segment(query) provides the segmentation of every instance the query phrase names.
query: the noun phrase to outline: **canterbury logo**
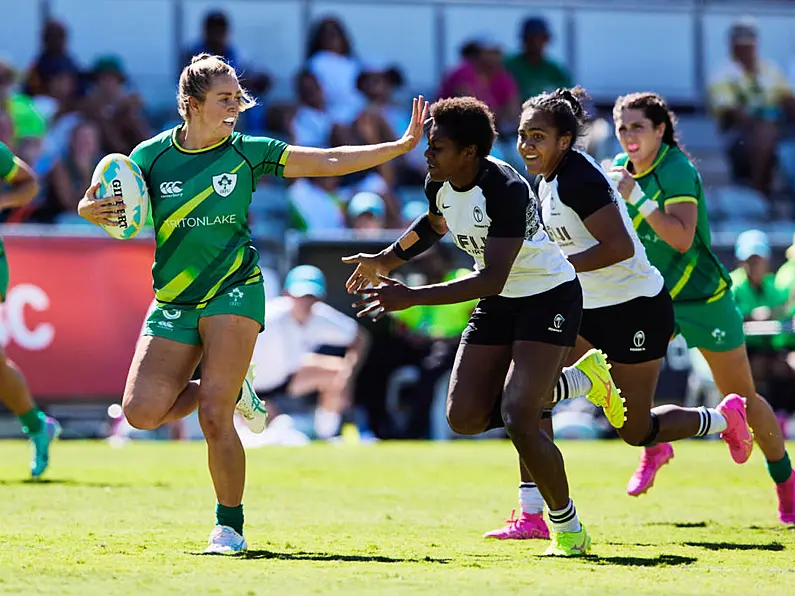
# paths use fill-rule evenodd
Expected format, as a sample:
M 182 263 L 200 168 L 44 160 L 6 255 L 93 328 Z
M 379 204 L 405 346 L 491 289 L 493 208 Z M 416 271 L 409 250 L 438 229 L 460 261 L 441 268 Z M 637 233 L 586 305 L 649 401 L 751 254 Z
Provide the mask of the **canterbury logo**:
M 166 195 L 173 195 L 178 194 L 182 192 L 181 184 L 182 186 L 183 182 L 181 181 L 170 181 L 161 183 L 160 188 L 161 194 Z

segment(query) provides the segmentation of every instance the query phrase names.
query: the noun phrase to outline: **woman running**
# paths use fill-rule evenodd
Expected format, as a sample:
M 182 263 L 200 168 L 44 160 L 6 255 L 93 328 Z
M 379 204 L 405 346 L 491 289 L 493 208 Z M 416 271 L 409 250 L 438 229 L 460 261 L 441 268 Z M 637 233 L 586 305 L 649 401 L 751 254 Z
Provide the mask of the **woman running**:
M 795 478 L 776 416 L 765 399 L 756 392 L 745 347 L 742 316 L 736 306 L 730 287 L 730 277 L 713 252 L 701 177 L 691 161 L 678 145 L 675 127 L 675 117 L 662 97 L 652 93 L 639 93 L 620 97 L 615 103 L 613 116 L 618 138 L 625 152 L 615 157 L 612 174 L 618 182 L 618 189 L 627 204 L 629 215 L 651 263 L 661 271 L 673 301 L 677 332 L 682 334 L 689 346 L 698 348 L 708 363 L 718 388 L 723 394 L 736 393 L 745 397 L 748 422 L 767 462 L 768 471 L 776 486 L 779 505 L 779 518 L 782 523 L 795 524 Z M 640 495 L 651 487 L 658 469 L 673 458 L 673 448 L 661 437 L 656 444 L 645 447 L 639 467 L 626 488 L 630 495 Z
M 375 255 L 358 254 L 342 260 L 358 266 L 347 282 L 347 291 L 363 295 L 358 316 L 375 316 L 417 305 L 453 304 L 480 298 L 461 339 L 450 382 L 447 411 L 450 427 L 459 434 L 475 435 L 490 427 L 493 408 L 497 405 L 507 433 L 536 480 L 540 492 L 549 506 L 553 540 L 546 555 L 573 556 L 587 553 L 591 539 L 579 521 L 569 492 L 562 455 L 540 425 L 541 411 L 558 385 L 569 376 L 573 382 L 604 387 L 603 404 L 623 422 L 624 408 L 603 361 L 591 359 L 590 378 L 579 369 L 571 369 L 561 378 L 562 367 L 576 339 L 582 311 L 582 293 L 573 267 L 546 234 L 527 181 L 510 166 L 489 156 L 496 135 L 493 116 L 485 104 L 471 97 L 439 100 L 430 107 L 432 118 L 428 132 L 426 193 L 430 208 L 394 244 Z M 474 273 L 448 282 L 412 288 L 386 277 L 387 273 L 437 243 L 449 230 L 456 245 L 476 261 Z
M 243 135 L 234 131 L 239 114 L 254 103 L 240 86 L 235 70 L 221 58 L 204 54 L 196 56 L 180 75 L 177 106 L 185 122 L 140 144 L 130 158 L 141 167 L 149 189 L 157 242 L 153 275 L 157 305 L 149 315 L 132 362 L 123 399 L 124 412 L 131 426 L 148 430 L 184 417 L 198 408 L 201 427 L 208 446 L 209 467 L 217 498 L 216 525 L 210 536 L 207 553 L 235 553 L 245 550 L 242 498 L 245 478 L 245 455 L 232 421 L 236 402 L 242 394 L 249 408 L 262 409 L 248 383 L 241 392 L 258 335 L 263 329 L 265 302 L 263 281 L 246 218 L 257 179 L 265 175 L 284 177 L 341 176 L 378 165 L 412 150 L 420 142 L 427 104 L 422 97 L 414 100 L 411 123 L 401 140 L 379 145 L 325 149 L 294 147 L 273 139 Z M 79 215 L 96 224 L 115 221 L 112 199 L 97 199 L 94 185 L 80 202 Z M 201 382 L 190 380 L 201 359 Z M 264 428 L 264 409 L 253 418 L 261 420 Z
M 38 408 L 31 395 L 24 375 L 16 365 L 6 354 L 4 349 L 0 346 L 0 400 L 19 418 L 23 431 L 33 444 L 33 457 L 30 464 L 31 475 L 34 479 L 40 477 L 48 467 L 50 443 L 60 435 L 61 427 L 56 420 L 46 415 Z M 4 144 L 0 141 L 0 177 L 5 183 L 5 188 L 0 188 L 0 210 L 18 207 L 28 204 L 37 194 L 39 186 L 35 175 L 30 166 L 18 157 Z M 9 267 L 3 243 L 0 239 L 0 303 L 5 301 L 9 283 Z
M 672 302 L 660 272 L 650 264 L 628 216 L 626 208 L 601 167 L 587 154 L 575 148 L 576 141 L 584 135 L 585 111 L 579 98 L 585 93 L 577 87 L 572 91 L 563 89 L 533 97 L 524 104 L 518 132 L 517 149 L 525 163 L 541 207 L 542 219 L 550 235 L 565 253 L 577 272 L 583 290 L 584 310 L 576 346 L 569 357 L 575 358 L 593 348 L 606 352 L 611 367 L 611 374 L 627 402 L 627 420 L 617 431 L 626 443 L 636 446 L 719 433 L 726 442 L 735 461 L 743 464 L 750 454 L 750 432 L 746 424 L 744 399 L 731 395 L 715 408 L 683 408 L 673 405 L 653 407 L 655 390 L 667 347 L 674 330 L 674 315 Z M 502 539 L 547 538 L 548 530 L 542 516 L 544 502 L 527 470 L 520 465 L 521 481 L 519 495 L 521 516 L 507 521 L 506 527 L 487 533 L 486 537 Z

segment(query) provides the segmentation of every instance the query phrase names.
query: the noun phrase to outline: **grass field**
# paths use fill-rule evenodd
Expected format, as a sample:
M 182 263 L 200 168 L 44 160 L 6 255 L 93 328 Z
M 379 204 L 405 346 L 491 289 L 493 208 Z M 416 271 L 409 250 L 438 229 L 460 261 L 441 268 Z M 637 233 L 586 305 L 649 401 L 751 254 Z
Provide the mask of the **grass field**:
M 388 594 L 392 593 L 465 594 L 779 594 L 795 593 L 795 530 L 777 524 L 775 493 L 758 452 L 746 466 L 734 466 L 721 442 L 690 441 L 678 444 L 676 459 L 662 471 L 652 492 L 636 500 L 625 496 L 624 486 L 636 463 L 637 451 L 617 442 L 562 442 L 577 509 L 593 537 L 593 556 L 580 560 L 542 559 L 544 541 L 493 542 L 482 539 L 481 534 L 500 525 L 516 503 L 517 482 L 512 447 L 504 442 L 474 442 L 350 445 L 314 445 L 302 448 L 267 448 L 249 452 L 248 484 L 245 502 L 249 554 L 241 559 L 199 556 L 213 523 L 213 500 L 202 443 L 139 443 L 115 450 L 103 443 L 66 442 L 56 445 L 48 481 L 35 484 L 23 481 L 29 449 L 23 442 L 0 442 L 0 593 L 107 594 Z

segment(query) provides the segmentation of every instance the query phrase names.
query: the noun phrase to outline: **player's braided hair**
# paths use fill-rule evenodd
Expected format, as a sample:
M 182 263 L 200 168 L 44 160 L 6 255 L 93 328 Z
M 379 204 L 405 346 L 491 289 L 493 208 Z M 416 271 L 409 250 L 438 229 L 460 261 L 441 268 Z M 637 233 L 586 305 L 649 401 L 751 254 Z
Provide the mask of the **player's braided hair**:
M 680 146 L 676 129 L 677 119 L 663 98 L 655 93 L 646 92 L 624 95 L 617 99 L 613 109 L 613 119 L 618 120 L 623 109 L 637 109 L 642 110 L 646 118 L 650 120 L 655 127 L 665 123 L 665 128 L 662 140 L 666 144 L 678 147 Z
M 193 57 L 190 64 L 184 67 L 179 79 L 177 98 L 178 112 L 185 121 L 189 118 L 189 98 L 192 97 L 201 102 L 205 101 L 207 95 L 216 77 L 226 75 L 237 77 L 236 70 L 220 56 L 203 53 Z M 243 112 L 257 104 L 245 89 L 241 89 L 240 108 Z
M 493 114 L 485 103 L 473 97 L 458 97 L 438 100 L 430 106 L 431 118 L 436 125 L 443 128 L 446 135 L 460 148 L 471 146 L 476 146 L 477 157 L 485 157 L 489 155 L 497 135 Z
M 522 107 L 522 111 L 532 110 L 545 113 L 550 116 L 559 136 L 570 136 L 572 146 L 576 143 L 577 139 L 585 135 L 588 114 L 582 103 L 589 98 L 583 87 L 578 86 L 571 89 L 565 88 L 560 88 L 554 91 L 537 95 L 525 101 Z

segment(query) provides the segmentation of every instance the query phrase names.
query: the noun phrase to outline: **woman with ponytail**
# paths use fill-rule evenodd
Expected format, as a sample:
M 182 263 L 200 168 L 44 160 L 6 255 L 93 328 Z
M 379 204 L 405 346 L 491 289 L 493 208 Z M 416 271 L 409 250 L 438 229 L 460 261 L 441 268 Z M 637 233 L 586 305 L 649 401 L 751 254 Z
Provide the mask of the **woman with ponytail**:
M 711 239 L 702 182 L 698 171 L 679 145 L 675 128 L 676 120 L 663 98 L 653 93 L 637 93 L 618 98 L 612 111 L 618 138 L 625 152 L 615 158 L 611 175 L 615 180 L 650 261 L 662 274 L 673 301 L 677 333 L 681 333 L 689 346 L 698 348 L 708 363 L 718 389 L 724 394 L 737 393 L 745 398 L 748 422 L 766 459 L 769 473 L 776 485 L 779 503 L 779 518 L 782 523 L 795 524 L 795 478 L 776 417 L 766 400 L 756 393 L 745 346 L 742 318 L 730 290 L 731 278 L 711 249 Z M 646 447 L 638 469 L 627 487 L 629 495 L 637 496 L 650 488 L 660 467 L 673 458 L 673 448 L 661 439 L 656 445 Z
M 626 399 L 626 419 L 610 421 L 626 444 L 640 446 L 704 435 L 721 433 L 736 461 L 747 459 L 746 442 L 751 442 L 743 399 L 731 395 L 715 408 L 684 408 L 673 405 L 654 406 L 654 394 L 668 343 L 674 331 L 674 312 L 671 298 L 660 273 L 649 261 L 633 226 L 626 207 L 607 175 L 591 157 L 576 147 L 577 139 L 583 135 L 583 122 L 586 115 L 580 99 L 585 94 L 581 88 L 563 89 L 531 98 L 524 104 L 518 132 L 517 149 L 526 164 L 546 228 L 574 267 L 583 290 L 583 314 L 576 345 L 568 357 L 575 359 L 595 348 L 606 353 L 612 376 L 622 395 L 611 396 L 611 400 Z M 521 515 L 508 521 L 505 527 L 486 534 L 489 538 L 506 539 L 546 538 L 550 535 L 542 516 L 545 503 L 524 463 L 520 462 L 521 482 L 519 492 Z M 545 431 L 552 434 L 550 415 L 547 411 Z

